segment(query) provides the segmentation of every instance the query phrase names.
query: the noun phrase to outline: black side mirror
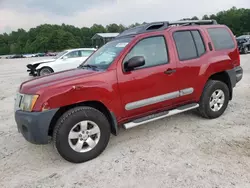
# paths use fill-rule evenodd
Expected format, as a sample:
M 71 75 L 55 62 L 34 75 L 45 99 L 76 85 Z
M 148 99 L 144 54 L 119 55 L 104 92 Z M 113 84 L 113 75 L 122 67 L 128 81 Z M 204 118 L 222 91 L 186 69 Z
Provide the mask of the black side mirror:
M 143 56 L 135 56 L 133 57 L 124 63 L 124 69 L 125 71 L 129 71 L 134 70 L 134 68 L 143 66 L 144 64 L 145 66 L 145 60 Z

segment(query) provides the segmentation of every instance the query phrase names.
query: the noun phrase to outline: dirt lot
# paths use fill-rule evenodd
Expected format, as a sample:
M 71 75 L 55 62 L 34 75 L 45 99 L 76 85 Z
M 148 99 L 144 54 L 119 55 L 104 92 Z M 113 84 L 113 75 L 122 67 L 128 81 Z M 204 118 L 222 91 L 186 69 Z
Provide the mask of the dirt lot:
M 17 88 L 21 82 L 30 79 L 27 75 L 25 66 L 29 59 L 14 60 L 0 60 L 0 137 L 0 188 L 29 188 L 37 187 L 41 188 L 56 187 L 74 188 L 87 187 L 120 187 L 124 188 L 141 187 L 160 187 L 191 188 L 195 187 L 206 188 L 229 188 L 233 187 L 250 188 L 250 55 L 242 55 L 241 60 L 244 71 L 244 78 L 235 88 L 233 101 L 231 101 L 227 110 L 223 116 L 215 120 L 204 120 L 192 112 L 188 112 L 126 131 L 122 130 L 117 137 L 112 136 L 109 144 L 105 151 L 97 159 L 81 164 L 71 164 L 62 159 L 54 150 L 52 144 L 41 146 L 32 145 L 24 140 L 17 130 L 13 115 L 14 97 Z

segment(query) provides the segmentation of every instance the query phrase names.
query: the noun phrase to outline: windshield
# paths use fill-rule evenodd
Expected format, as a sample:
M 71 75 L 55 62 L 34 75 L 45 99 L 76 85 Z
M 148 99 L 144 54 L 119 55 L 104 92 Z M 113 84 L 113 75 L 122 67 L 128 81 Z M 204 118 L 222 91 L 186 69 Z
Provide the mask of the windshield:
M 131 40 L 133 38 L 129 37 L 131 38 L 125 38 L 112 41 L 106 44 L 99 49 L 88 59 L 81 65 L 81 67 L 84 66 L 89 66 L 87 67 L 93 66 L 99 69 L 106 69 L 111 65 L 114 60 L 120 53 Z
M 58 59 L 59 58 L 68 52 L 69 51 L 63 51 L 59 53 L 53 58 Z

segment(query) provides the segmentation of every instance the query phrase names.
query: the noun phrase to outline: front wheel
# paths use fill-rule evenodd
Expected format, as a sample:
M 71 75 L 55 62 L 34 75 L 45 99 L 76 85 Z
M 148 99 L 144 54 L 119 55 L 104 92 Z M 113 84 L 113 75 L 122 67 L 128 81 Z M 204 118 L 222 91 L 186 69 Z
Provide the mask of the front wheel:
M 243 53 L 246 54 L 247 54 L 249 50 L 247 46 L 245 46 L 243 50 Z
M 206 85 L 205 87 L 199 103 L 200 104 L 199 109 L 198 109 L 202 117 L 206 118 L 211 119 L 217 118 L 223 114 L 227 107 L 229 102 L 229 97 L 230 95 L 228 86 L 224 83 L 220 81 L 213 80 L 209 80 Z
M 54 72 L 52 69 L 53 68 L 47 67 L 43 67 L 45 68 L 40 69 L 39 74 L 39 76 L 43 76 L 48 75 Z
M 108 121 L 104 114 L 94 108 L 88 107 L 76 107 L 64 113 L 58 121 L 53 132 L 53 138 L 55 147 L 61 156 L 67 161 L 75 163 L 79 163 L 87 161 L 97 157 L 103 152 L 107 145 L 109 141 L 110 135 L 110 126 Z

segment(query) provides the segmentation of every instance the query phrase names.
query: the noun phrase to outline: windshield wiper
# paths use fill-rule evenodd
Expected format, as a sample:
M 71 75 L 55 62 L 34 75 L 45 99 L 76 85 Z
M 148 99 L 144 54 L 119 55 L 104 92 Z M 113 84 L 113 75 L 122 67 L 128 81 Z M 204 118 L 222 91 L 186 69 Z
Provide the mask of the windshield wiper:
M 82 65 L 78 66 L 81 68 L 85 68 L 86 66 L 86 68 L 97 69 L 98 67 L 94 65 L 91 65 L 87 64 L 86 65 Z

